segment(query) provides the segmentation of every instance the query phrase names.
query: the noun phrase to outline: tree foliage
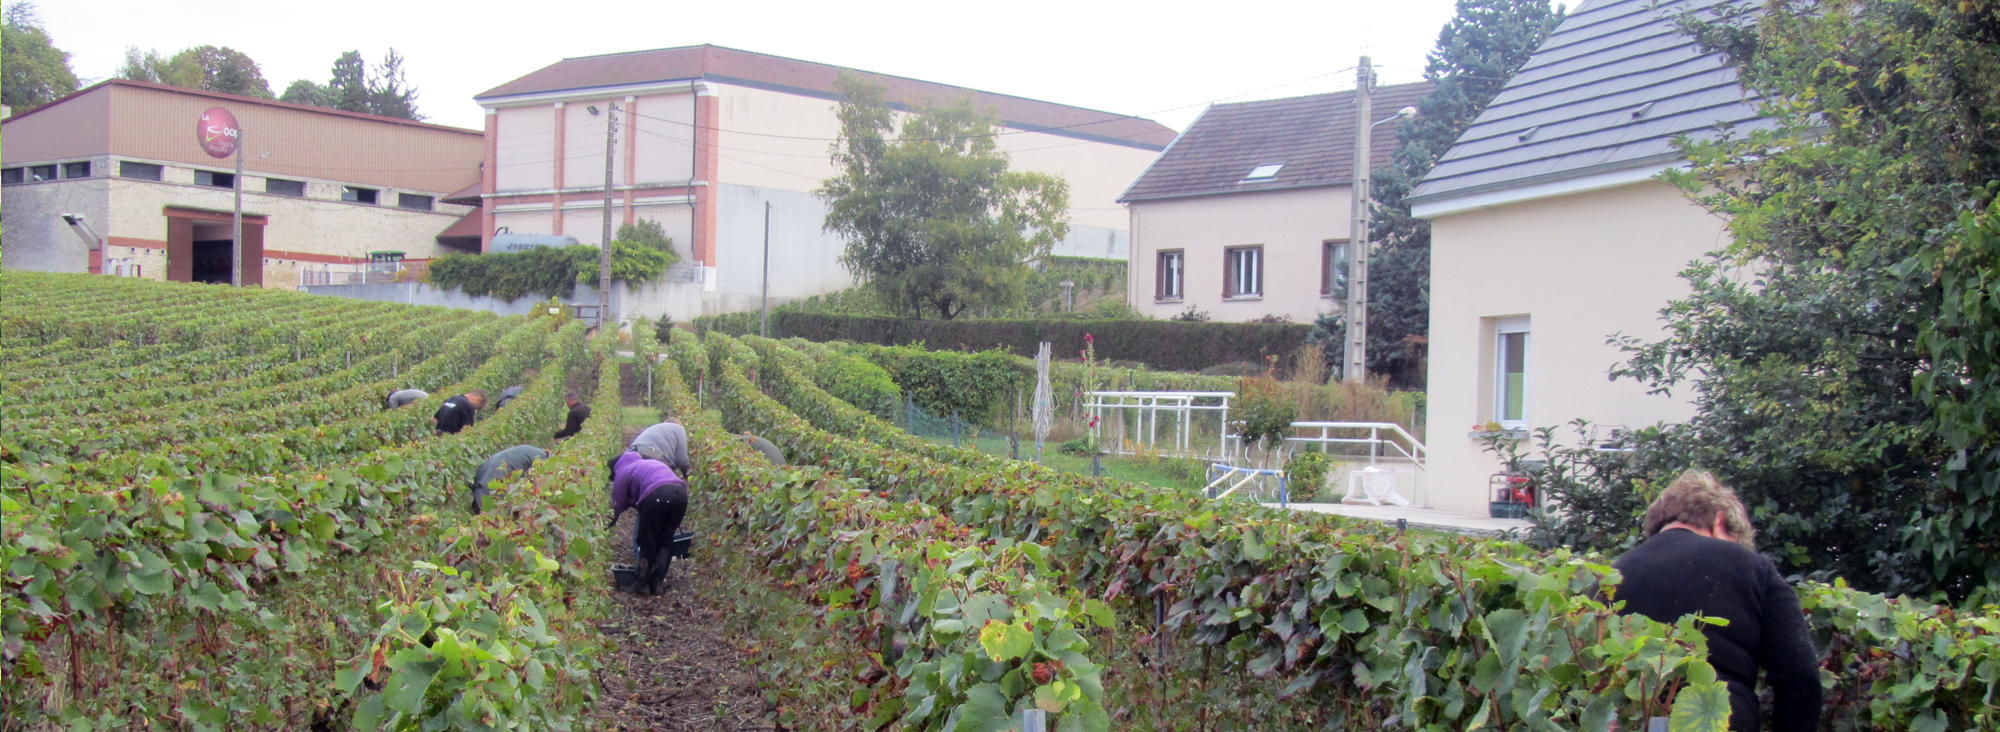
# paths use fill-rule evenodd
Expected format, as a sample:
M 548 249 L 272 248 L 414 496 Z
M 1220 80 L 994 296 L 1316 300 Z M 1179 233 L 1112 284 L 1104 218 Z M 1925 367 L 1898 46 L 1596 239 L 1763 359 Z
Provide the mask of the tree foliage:
M 1727 220 L 1732 243 L 1684 272 L 1692 293 L 1662 310 L 1667 335 L 1654 343 L 1624 338 L 1631 360 L 1616 374 L 1693 397 L 1698 414 L 1641 440 L 1642 455 L 1662 452 L 1680 464 L 1715 470 L 1751 504 L 1765 550 L 1792 571 L 1844 576 L 1861 587 L 1973 597 L 2000 585 L 2000 519 L 1995 513 L 2000 464 L 2000 378 L 1995 369 L 2000 307 L 1995 301 L 1994 208 L 2000 180 L 2000 32 L 1992 0 L 1775 0 L 1682 21 L 1706 48 L 1722 53 L 1765 116 L 1767 126 L 1680 142 L 1691 168 L 1667 176 L 1704 207 Z
M 837 111 L 843 130 L 831 153 L 841 173 L 824 181 L 817 194 L 829 205 L 824 228 L 848 239 L 842 262 L 898 311 L 920 318 L 932 315 L 949 320 L 974 307 L 1009 307 L 1019 302 L 1031 263 L 1046 257 L 1052 245 L 1067 235 L 1068 183 L 1049 174 L 1010 170 L 1008 156 L 995 147 L 996 122 L 988 112 L 976 108 L 969 97 L 909 116 L 899 126 L 882 88 L 852 75 L 843 75 L 836 85 L 843 97 Z
M 273 95 L 259 65 L 247 55 L 227 47 L 205 45 L 185 49 L 170 56 L 163 56 L 156 50 L 141 51 L 136 47 L 127 47 L 125 61 L 116 73 L 118 78 L 245 96 L 270 99 Z
M 346 111 L 415 120 L 426 119 L 416 108 L 417 89 L 408 83 L 404 68 L 405 58 L 392 47 L 372 73 L 358 51 L 343 52 L 334 62 L 328 83 L 321 84 L 305 79 L 296 80 L 287 86 L 280 100 L 286 102 L 338 109 Z
M 20 110 L 44 104 L 76 91 L 78 87 L 78 80 L 69 63 L 70 53 L 57 49 L 43 27 L 32 2 L 11 2 L 0 11 L 0 102 Z
M 514 253 L 452 254 L 433 261 L 427 269 L 426 280 L 441 288 L 458 289 L 470 296 L 490 295 L 510 302 L 532 293 L 563 297 L 573 297 L 577 283 L 595 285 L 601 267 L 601 250 L 597 247 L 580 245 L 562 248 L 542 247 Z M 612 242 L 612 280 L 635 285 L 660 279 L 669 267 L 679 260 L 669 239 L 655 223 L 643 222 L 639 225 L 622 225 Z
M 1389 376 L 1393 385 L 1410 389 L 1423 387 L 1428 330 L 1430 273 L 1430 222 L 1411 216 L 1406 197 L 1565 16 L 1562 9 L 1542 0 L 1458 0 L 1456 16 L 1441 30 L 1423 75 L 1437 87 L 1417 104 L 1418 115 L 1401 123 L 1398 129 L 1399 148 L 1390 167 L 1373 171 L 1371 186 L 1375 208 L 1370 237 L 1376 244 L 1369 266 L 1368 370 Z M 1332 343 L 1344 343 L 1345 324 L 1341 313 L 1322 316 L 1317 323 Z

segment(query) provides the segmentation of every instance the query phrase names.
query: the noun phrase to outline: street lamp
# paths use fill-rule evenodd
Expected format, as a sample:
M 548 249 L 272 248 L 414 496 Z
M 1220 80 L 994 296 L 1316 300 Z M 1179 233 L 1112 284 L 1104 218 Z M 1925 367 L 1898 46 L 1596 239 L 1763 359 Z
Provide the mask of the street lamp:
M 1369 240 L 1372 215 L 1371 147 L 1372 129 L 1392 121 L 1406 120 L 1417 115 L 1418 111 L 1413 105 L 1399 109 L 1396 114 L 1382 120 L 1369 122 L 1375 79 L 1369 56 L 1360 59 L 1357 78 L 1355 151 L 1353 167 L 1352 206 L 1346 316 L 1347 332 L 1344 344 L 1342 379 L 1349 383 L 1364 383 L 1366 376 L 1366 341 L 1370 246 Z

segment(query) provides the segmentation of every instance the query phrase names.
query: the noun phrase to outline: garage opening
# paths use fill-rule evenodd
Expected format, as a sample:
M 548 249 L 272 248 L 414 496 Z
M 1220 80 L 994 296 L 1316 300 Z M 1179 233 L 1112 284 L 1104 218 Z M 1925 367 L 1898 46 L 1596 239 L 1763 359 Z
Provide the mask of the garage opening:
M 230 225 L 206 222 L 195 222 L 192 251 L 193 263 L 191 275 L 191 282 L 228 285 L 232 283 L 232 266 L 230 260 L 232 245 Z
M 232 219 L 228 212 L 168 206 L 165 211 L 167 227 L 167 280 L 182 282 L 196 282 L 229 285 L 236 266 L 242 268 L 240 280 L 244 286 L 260 286 L 263 281 L 263 236 L 267 216 L 246 214 L 243 218 L 243 241 L 241 262 L 230 261 Z

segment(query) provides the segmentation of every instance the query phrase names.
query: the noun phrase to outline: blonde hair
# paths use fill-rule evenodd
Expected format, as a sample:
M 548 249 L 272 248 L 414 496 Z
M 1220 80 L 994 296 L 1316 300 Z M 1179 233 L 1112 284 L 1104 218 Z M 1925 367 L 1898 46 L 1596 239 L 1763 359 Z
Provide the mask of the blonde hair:
M 1678 477 L 1648 506 L 1644 521 L 1645 536 L 1650 538 L 1672 523 L 1679 522 L 1706 528 L 1714 525 L 1718 513 L 1723 517 L 1723 525 L 1733 541 L 1755 551 L 1755 532 L 1748 519 L 1748 511 L 1734 491 L 1720 482 L 1713 474 L 1698 470 L 1688 470 Z

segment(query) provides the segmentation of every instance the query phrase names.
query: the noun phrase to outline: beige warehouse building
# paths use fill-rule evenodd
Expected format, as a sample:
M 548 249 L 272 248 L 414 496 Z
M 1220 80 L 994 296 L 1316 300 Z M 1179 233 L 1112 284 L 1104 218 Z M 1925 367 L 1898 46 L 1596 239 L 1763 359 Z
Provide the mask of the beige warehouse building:
M 288 288 L 327 273 L 354 269 L 372 260 L 427 260 L 452 251 L 478 251 L 477 194 L 484 144 L 479 131 L 141 82 L 112 80 L 0 121 L 6 143 L 0 155 L 0 219 L 5 220 L 0 263 L 9 269 L 121 275 L 180 281 L 230 282 L 233 265 L 242 267 L 243 283 Z M 243 262 L 229 262 L 235 160 L 209 157 L 196 140 L 197 119 L 212 106 L 230 110 L 244 131 Z M 89 233 L 66 223 L 63 215 L 81 215 Z M 452 195 L 472 188 L 468 199 Z

